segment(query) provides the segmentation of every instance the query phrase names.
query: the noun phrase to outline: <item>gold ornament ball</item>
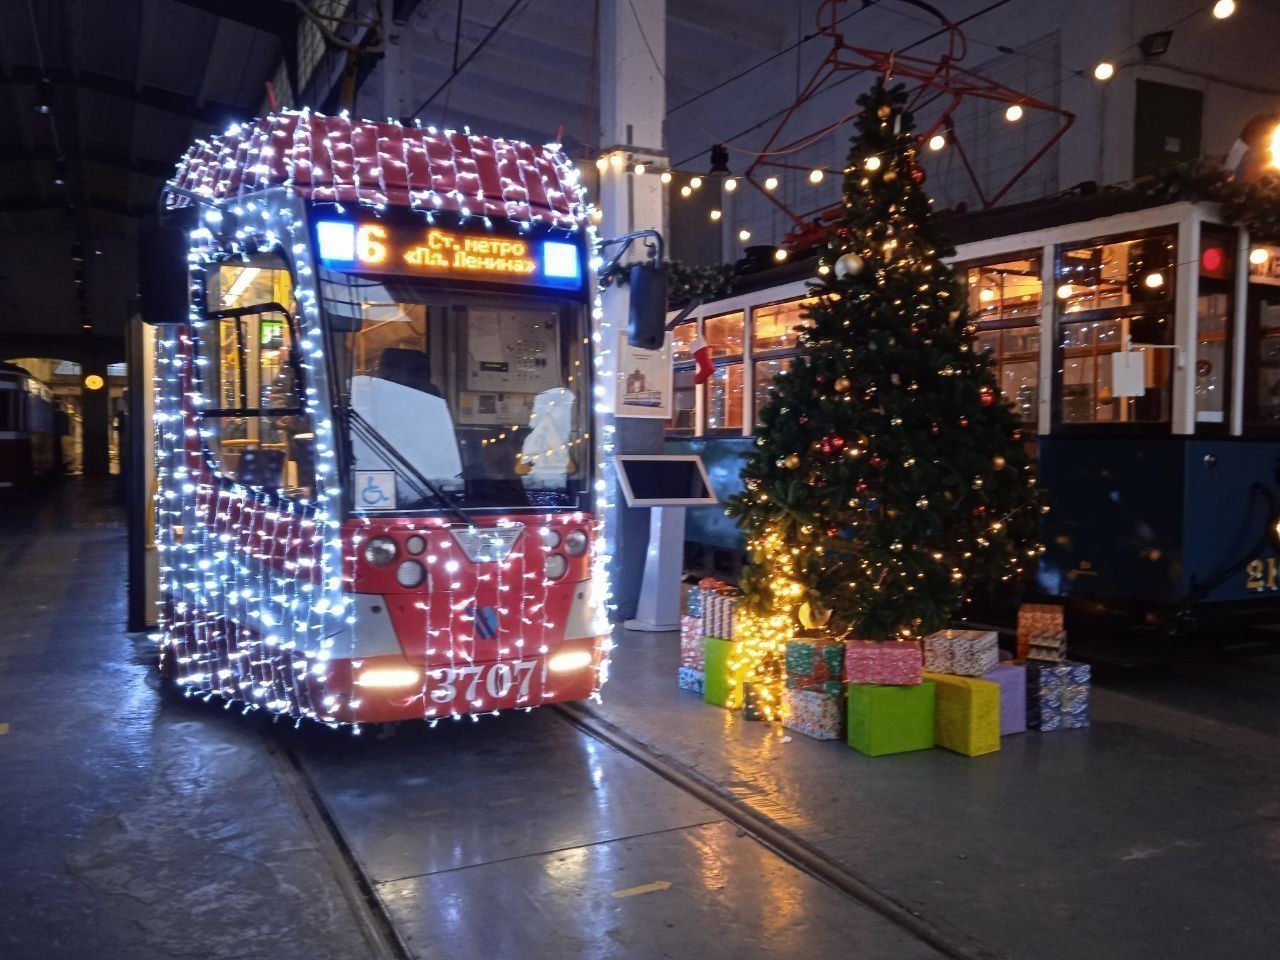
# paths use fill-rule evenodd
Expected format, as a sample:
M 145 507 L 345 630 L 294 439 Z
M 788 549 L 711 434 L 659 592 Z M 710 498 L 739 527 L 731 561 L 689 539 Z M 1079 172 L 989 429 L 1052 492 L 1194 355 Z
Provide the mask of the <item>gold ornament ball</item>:
M 846 377 L 843 376 L 836 379 L 834 383 L 834 388 L 839 394 L 847 393 L 851 388 L 851 381 Z
M 886 119 L 892 114 L 891 108 L 887 105 L 881 105 L 876 112 L 879 119 Z
M 995 470 L 1002 470 L 1006 465 L 1006 458 L 1000 455 L 993 456 L 992 463 Z
M 827 625 L 832 615 L 830 610 L 804 601 L 800 606 L 798 612 L 798 618 L 802 626 L 807 629 L 817 629 Z
M 800 455 L 793 453 L 786 456 L 783 461 L 785 468 L 794 470 L 799 467 L 801 462 Z
M 889 169 L 884 174 L 882 179 L 886 182 L 894 182 L 897 178 L 897 173 L 893 169 Z

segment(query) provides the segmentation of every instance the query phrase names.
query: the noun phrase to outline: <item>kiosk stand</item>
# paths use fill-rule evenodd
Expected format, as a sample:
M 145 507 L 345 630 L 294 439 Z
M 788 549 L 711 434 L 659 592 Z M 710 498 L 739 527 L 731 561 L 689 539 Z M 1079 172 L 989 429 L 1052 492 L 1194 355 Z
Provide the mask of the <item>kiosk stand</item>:
M 615 457 L 620 484 L 627 506 L 635 508 L 650 508 L 650 533 L 636 618 L 624 622 L 624 628 L 648 632 L 674 631 L 680 628 L 680 583 L 683 567 L 686 506 L 717 505 L 719 501 L 712 489 L 702 459 L 695 455 L 619 455 Z

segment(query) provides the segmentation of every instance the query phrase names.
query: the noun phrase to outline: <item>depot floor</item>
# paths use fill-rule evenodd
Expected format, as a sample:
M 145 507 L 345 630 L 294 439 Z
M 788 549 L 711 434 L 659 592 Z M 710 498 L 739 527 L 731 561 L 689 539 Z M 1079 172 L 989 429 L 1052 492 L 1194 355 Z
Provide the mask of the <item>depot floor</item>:
M 838 743 L 819 743 L 732 717 L 675 688 L 676 636 L 622 634 L 604 704 L 582 718 L 624 744 L 625 753 L 585 733 L 564 711 L 544 710 L 441 727 L 409 726 L 384 739 L 280 727 L 157 691 L 147 641 L 123 633 L 124 530 L 113 487 L 73 479 L 24 504 L 0 504 L 0 952 L 2 958 L 380 957 L 358 883 L 388 915 L 405 953 L 420 957 L 931 957 L 1273 957 L 1280 934 L 1275 896 L 1280 887 L 1280 655 L 1204 660 L 1102 673 L 1090 730 L 1007 738 L 1000 753 L 972 760 L 938 751 L 869 760 Z M 655 768 L 773 822 L 781 832 L 876 896 L 877 909 L 793 864 L 740 828 L 721 802 L 704 802 Z M 341 834 L 340 845 L 316 818 L 301 782 Z M 344 844 L 355 865 L 334 854 Z

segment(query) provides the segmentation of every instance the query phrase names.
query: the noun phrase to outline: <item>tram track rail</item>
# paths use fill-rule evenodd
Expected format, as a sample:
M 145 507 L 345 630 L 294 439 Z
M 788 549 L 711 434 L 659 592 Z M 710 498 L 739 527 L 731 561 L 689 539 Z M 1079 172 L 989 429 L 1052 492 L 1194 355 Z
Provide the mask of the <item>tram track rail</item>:
M 265 749 L 278 783 L 293 804 L 314 839 L 317 851 L 325 862 L 349 907 L 369 950 L 365 956 L 372 960 L 410 960 L 414 955 L 400 936 L 390 915 L 386 910 L 370 878 L 365 874 L 324 799 L 298 755 L 275 727 L 264 732 Z
M 554 704 L 550 708 L 580 731 L 635 761 L 700 801 L 787 862 L 876 913 L 951 960 L 996 960 L 1000 955 L 978 942 L 943 931 L 910 907 L 885 894 L 858 873 L 727 791 L 719 784 L 635 738 L 579 703 Z

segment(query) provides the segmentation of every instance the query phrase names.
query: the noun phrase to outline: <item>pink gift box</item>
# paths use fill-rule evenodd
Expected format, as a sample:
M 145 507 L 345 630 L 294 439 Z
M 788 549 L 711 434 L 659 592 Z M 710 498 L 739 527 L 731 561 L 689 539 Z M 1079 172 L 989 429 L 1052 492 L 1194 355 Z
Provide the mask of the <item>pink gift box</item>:
M 922 648 L 918 641 L 851 641 L 846 644 L 845 663 L 845 679 L 847 683 L 890 685 L 915 685 L 920 683 L 923 666 Z

